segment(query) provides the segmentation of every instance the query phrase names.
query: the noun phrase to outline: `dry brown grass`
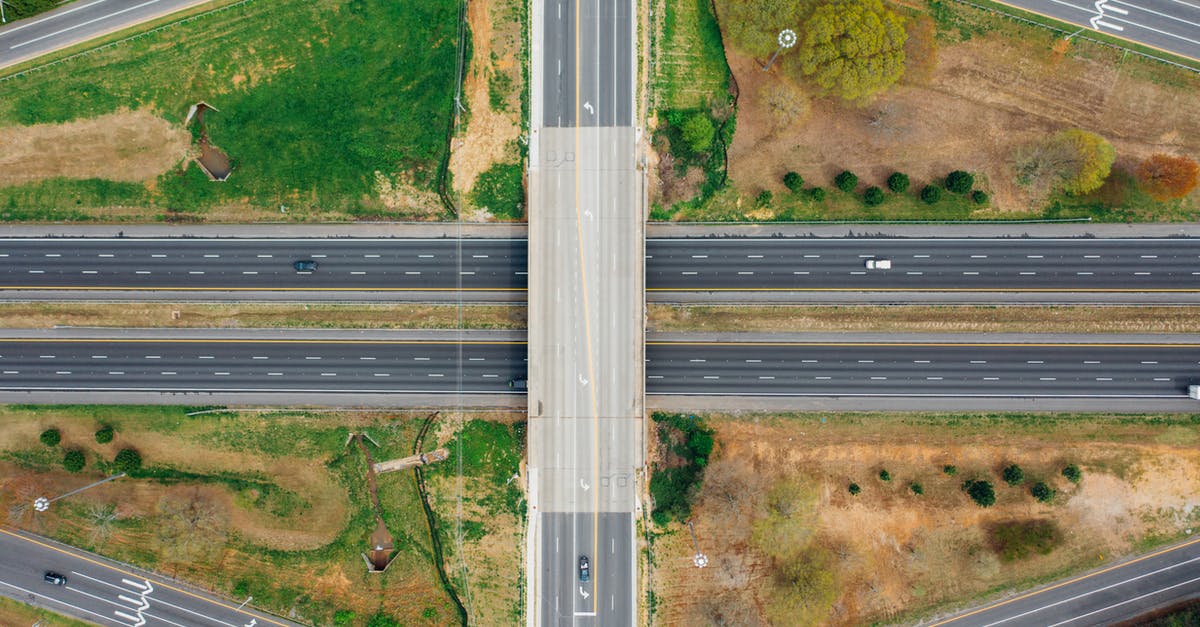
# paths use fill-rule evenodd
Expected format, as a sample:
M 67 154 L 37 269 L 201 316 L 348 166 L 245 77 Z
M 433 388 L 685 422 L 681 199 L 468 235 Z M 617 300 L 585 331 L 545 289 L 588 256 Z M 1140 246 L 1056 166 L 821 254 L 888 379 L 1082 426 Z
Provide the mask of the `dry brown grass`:
M 739 624 L 762 624 L 762 609 L 769 605 L 773 569 L 769 559 L 754 547 L 751 530 L 764 516 L 761 499 L 750 498 L 783 478 L 816 484 L 814 540 L 831 555 L 837 598 L 819 624 L 852 625 L 882 621 L 912 624 L 921 612 L 974 598 L 1002 586 L 1018 587 L 1096 565 L 1139 549 L 1146 537 L 1164 540 L 1195 526 L 1200 516 L 1200 474 L 1200 427 L 1183 419 L 1170 426 L 1148 420 L 1101 416 L 925 416 L 873 414 L 711 417 L 719 446 L 692 515 L 702 548 L 713 560 L 703 572 L 690 565 L 691 540 L 685 531 L 656 540 L 655 593 L 661 601 L 656 624 L 701 624 L 715 609 L 704 599 L 733 599 L 743 607 L 724 610 L 753 614 Z M 1052 553 L 1006 562 L 992 551 L 985 536 L 985 526 L 1001 520 L 1054 519 L 1065 533 Z M 996 487 L 997 503 L 989 509 L 978 508 L 960 491 L 962 480 L 987 477 Z M 1019 463 L 1026 472 L 1026 485 L 1012 489 L 999 480 L 999 469 L 1007 463 Z M 1052 505 L 1038 504 L 1028 493 L 1028 485 L 1043 479 L 1059 492 Z M 1065 463 L 1079 463 L 1085 476 L 1079 486 L 1068 483 L 1059 473 Z M 907 487 L 914 480 L 923 484 L 924 495 L 914 495 Z M 846 486 L 853 480 L 863 492 L 851 497 Z M 941 472 L 945 463 L 958 466 L 955 477 Z M 876 477 L 885 467 L 893 478 L 886 484 Z
M 152 180 L 184 159 L 190 150 L 191 138 L 188 132 L 147 111 L 122 111 L 98 117 L 57 124 L 45 124 L 7 128 L 0 136 L 0 185 L 10 185 L 57 177 L 76 179 L 99 178 L 118 181 L 141 182 Z
M 38 625 L 42 627 L 85 627 L 90 624 L 59 615 L 44 609 L 36 608 L 5 597 L 0 597 L 0 625 Z
M 662 332 L 702 331 L 707 332 L 798 332 L 821 331 L 870 332 L 947 332 L 980 333 L 1013 332 L 1083 333 L 1185 333 L 1200 330 L 1200 309 L 1185 307 L 1006 306 L 1002 307 L 958 306 L 852 306 L 830 307 L 804 306 L 697 306 L 649 305 L 648 310 L 648 330 Z
M 257 304 L 239 305 L 147 303 L 112 304 L 82 303 L 0 303 L 0 328 L 46 328 L 57 326 L 139 327 L 150 328 L 338 328 L 405 329 L 452 329 L 458 327 L 458 309 L 453 305 L 412 304 L 346 305 Z M 494 305 L 475 305 L 463 307 L 462 325 L 471 329 L 524 329 L 527 311 L 522 307 Z

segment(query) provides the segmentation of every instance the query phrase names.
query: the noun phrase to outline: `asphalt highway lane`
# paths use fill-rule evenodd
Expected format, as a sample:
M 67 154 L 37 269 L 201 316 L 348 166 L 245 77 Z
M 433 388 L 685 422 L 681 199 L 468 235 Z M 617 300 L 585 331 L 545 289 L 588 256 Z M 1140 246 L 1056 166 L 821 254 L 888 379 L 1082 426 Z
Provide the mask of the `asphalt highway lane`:
M 1122 624 L 1147 612 L 1200 596 L 1200 537 L 1189 541 L 1131 560 L 1008 598 L 986 606 L 923 624 L 932 627 L 1081 627 Z
M 187 587 L 159 576 L 46 540 L 0 527 L 0 594 L 12 598 L 105 627 L 167 626 L 182 627 L 300 627 L 297 623 L 262 613 Z M 42 581 L 45 571 L 53 571 L 65 576 L 68 582 L 61 587 Z
M 1200 60 L 1200 4 L 1176 0 L 1001 0 L 1006 4 L 1068 22 L 1193 59 Z
M 1200 382 L 1200 344 L 1100 344 L 952 342 L 866 342 L 714 343 L 649 342 L 645 351 L 648 394 L 763 396 L 884 396 L 1100 398 L 1182 398 L 1188 385 Z M 57 390 L 209 392 L 456 393 L 487 393 L 514 393 L 508 381 L 527 376 L 526 345 L 521 342 L 471 342 L 460 345 L 452 342 L 381 340 L 113 340 L 0 339 L 0 391 Z M 558 468 L 550 451 L 547 469 Z M 570 463 L 586 466 L 581 457 Z
M 645 256 L 648 292 L 720 291 L 835 292 L 877 291 L 989 291 L 1200 292 L 1200 240 L 1180 238 L 1144 239 L 814 239 L 648 239 Z M 528 288 L 526 241 L 511 239 L 17 239 L 0 239 L 0 290 L 396 291 L 498 291 L 520 292 Z M 292 262 L 309 258 L 319 263 L 316 273 L 295 272 Z M 874 258 L 891 260 L 890 270 L 868 270 L 864 261 Z
M 100 36 L 192 6 L 206 3 L 211 0 L 77 0 L 52 11 L 8 24 L 0 29 L 0 68 L 9 65 Z

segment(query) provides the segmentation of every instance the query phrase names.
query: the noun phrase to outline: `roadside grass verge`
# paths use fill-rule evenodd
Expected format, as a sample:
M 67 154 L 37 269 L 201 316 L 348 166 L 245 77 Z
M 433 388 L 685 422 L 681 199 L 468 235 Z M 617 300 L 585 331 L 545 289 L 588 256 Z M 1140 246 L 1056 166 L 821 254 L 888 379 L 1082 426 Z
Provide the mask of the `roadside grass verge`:
M 651 84 L 656 109 L 677 110 L 701 110 L 726 98 L 729 86 L 729 69 L 726 63 L 719 27 L 708 0 L 656 0 L 653 5 L 661 24 L 655 40 L 656 54 L 655 72 Z
M 188 417 L 186 407 L 0 406 L 0 503 L 9 514 L 8 523 L 117 559 L 155 570 L 240 600 L 252 595 L 256 606 L 316 624 L 332 624 L 335 611 L 352 612 L 352 626 L 389 618 L 410 625 L 444 624 L 456 615 L 436 576 L 429 533 L 410 472 L 381 476 L 379 484 L 384 517 L 395 539 L 397 555 L 385 574 L 367 574 L 361 555 L 376 522 L 366 487 L 366 461 L 357 445 L 345 446 L 349 433 L 366 430 L 383 448 L 370 447 L 375 461 L 408 455 L 424 414 L 413 412 L 313 412 L 283 409 L 269 412 L 219 411 Z M 116 450 L 131 446 L 140 450 L 146 466 L 137 474 L 60 501 L 35 520 L 29 510 L 18 506 L 28 493 L 60 494 L 99 477 Z M 61 449 L 82 448 L 89 463 L 80 475 L 61 470 Z M 494 481 L 471 486 L 474 498 L 506 503 L 509 492 L 493 490 Z M 38 433 L 52 425 L 62 431 L 62 444 L 52 449 L 38 442 Z M 116 436 L 110 444 L 97 444 L 93 435 L 99 424 L 113 425 Z M 514 557 L 494 563 L 495 568 L 519 573 L 515 544 L 505 535 L 502 544 L 513 544 Z M 491 545 L 490 527 L 473 530 L 481 545 Z
M 233 206 L 273 212 L 277 219 L 429 218 L 441 212 L 432 195 L 438 166 L 447 147 L 445 137 L 455 77 L 457 3 L 449 0 L 401 4 L 379 0 L 333 1 L 280 0 L 251 2 L 0 83 L 0 124 L 53 123 L 130 108 L 150 108 L 173 123 L 181 123 L 190 105 L 203 99 L 219 109 L 204 116 L 209 138 L 233 160 L 235 172 L 224 184 L 211 183 L 196 167 L 168 172 L 146 187 L 149 217 L 181 221 L 204 220 L 211 209 Z M 63 190 L 63 184 L 47 180 L 5 200 L 18 211 L 45 210 L 49 202 L 75 194 L 75 208 L 103 220 L 102 199 L 87 189 Z M 125 189 L 115 204 L 142 202 L 137 193 Z M 412 189 L 417 200 L 394 197 L 393 189 Z
M 647 311 L 648 330 L 659 332 L 797 332 L 827 331 L 850 332 L 926 332 L 997 333 L 1002 332 L 1081 333 L 1191 333 L 1200 327 L 1200 312 L 1188 307 L 1080 306 L 887 306 L 725 305 L 675 305 L 649 304 Z
M 243 304 L 149 303 L 142 302 L 113 304 L 87 303 L 0 303 L 0 328 L 49 328 L 59 326 L 165 328 L 263 328 L 454 329 L 459 327 L 459 308 L 451 304 L 294 304 Z M 467 305 L 462 308 L 462 327 L 470 329 L 525 329 L 527 319 L 525 307 L 502 305 Z
M 11 625 L 38 625 L 44 627 L 88 627 L 93 624 L 57 614 L 43 608 L 34 607 L 7 597 L 0 597 L 0 624 Z

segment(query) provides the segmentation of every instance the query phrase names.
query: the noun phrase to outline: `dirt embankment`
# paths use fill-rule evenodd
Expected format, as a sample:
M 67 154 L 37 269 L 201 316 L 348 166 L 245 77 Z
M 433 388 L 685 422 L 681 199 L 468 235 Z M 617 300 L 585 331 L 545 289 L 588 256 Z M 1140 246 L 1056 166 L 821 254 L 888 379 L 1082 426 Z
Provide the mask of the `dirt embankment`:
M 772 84 L 784 80 L 781 67 L 765 73 L 756 61 L 729 49 L 727 56 L 740 90 L 737 132 L 730 150 L 730 177 L 747 196 L 763 188 L 783 192 L 782 174 L 796 170 L 811 184 L 829 187 L 835 174 L 847 169 L 857 173 L 864 184 L 883 186 L 892 171 L 908 172 L 915 188 L 944 176 L 951 170 L 962 169 L 982 174 L 997 209 L 1011 211 L 1029 210 L 1028 191 L 1015 184 L 1011 166 L 1016 148 L 1064 128 L 1081 128 L 1104 136 L 1115 145 L 1119 165 L 1127 168 L 1156 151 L 1200 157 L 1200 76 L 1181 86 L 1148 80 L 1116 60 L 1062 57 L 1038 42 L 1018 42 L 998 33 L 944 46 L 939 53 L 940 62 L 928 85 L 899 84 L 866 104 L 849 103 L 829 98 L 812 100 L 810 113 L 781 128 L 759 94 Z
M 152 180 L 184 159 L 190 150 L 191 138 L 188 132 L 147 111 L 121 111 L 97 117 L 58 124 L 45 124 L 6 128 L 0 135 L 0 186 L 17 184 L 55 177 L 76 179 L 97 178 L 118 181 L 138 182 Z
M 655 545 L 655 587 L 660 602 L 656 624 L 703 624 L 719 616 L 747 625 L 765 624 L 777 582 L 775 566 L 754 537 L 763 531 L 768 509 L 763 498 L 782 478 L 803 483 L 811 496 L 794 529 L 808 535 L 828 560 L 833 600 L 818 624 L 852 625 L 891 620 L 909 624 L 925 609 L 969 600 L 991 590 L 1094 566 L 1132 551 L 1148 536 L 1168 538 L 1200 525 L 1200 428 L 1193 424 L 1163 425 L 1107 417 L 1053 420 L 1035 417 L 951 417 L 929 422 L 901 416 L 754 416 L 713 420 L 719 449 L 708 469 L 692 518 L 711 565 L 702 571 L 689 563 L 693 549 L 686 531 L 660 538 Z M 987 530 L 998 522 L 1043 519 L 1056 523 L 1062 535 L 1052 552 L 1007 561 L 996 551 Z M 996 486 L 996 505 L 985 509 L 973 504 L 961 489 L 963 479 L 986 478 Z M 1058 491 L 1052 504 L 1040 504 L 1029 495 L 1030 484 L 1041 479 Z M 1010 487 L 998 478 L 1000 469 L 1016 462 L 1027 476 L 1021 487 Z M 1067 462 L 1081 466 L 1084 480 L 1075 486 L 1060 474 Z M 848 493 L 851 481 L 861 486 L 859 495 Z M 954 476 L 943 472 L 945 464 L 957 467 Z M 911 483 L 921 483 L 922 495 L 912 491 Z M 878 479 L 886 468 L 891 481 Z

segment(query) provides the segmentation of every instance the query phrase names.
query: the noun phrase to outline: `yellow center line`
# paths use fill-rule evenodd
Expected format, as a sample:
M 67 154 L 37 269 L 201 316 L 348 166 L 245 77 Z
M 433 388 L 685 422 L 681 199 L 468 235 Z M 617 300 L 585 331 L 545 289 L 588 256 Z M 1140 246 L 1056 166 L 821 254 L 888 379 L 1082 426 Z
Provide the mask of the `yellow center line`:
M 871 287 L 840 288 L 836 287 L 763 287 L 759 288 L 749 287 L 673 287 L 671 288 L 646 288 L 646 292 L 941 292 L 986 293 L 990 292 L 1009 293 L 1035 292 L 1040 293 L 1200 293 L 1200 288 L 963 288 L 943 287 L 921 288 Z
M 1127 567 L 1151 558 L 1186 548 L 1200 542 L 1200 537 L 1177 546 L 1168 548 L 1090 573 L 1001 601 L 977 609 L 933 624 L 928 627 L 938 627 L 1000 607 L 1039 595 L 1082 581 L 1123 568 Z
M 0 527 L 0 532 L 13 538 L 81 560 L 99 567 L 138 579 L 150 579 L 142 575 L 98 561 L 89 557 L 59 548 Z M 152 580 L 158 587 L 170 590 L 238 613 L 242 615 L 283 627 L 288 627 L 286 623 L 282 623 L 257 613 L 251 613 L 220 600 L 211 599 L 175 586 L 156 580 Z

